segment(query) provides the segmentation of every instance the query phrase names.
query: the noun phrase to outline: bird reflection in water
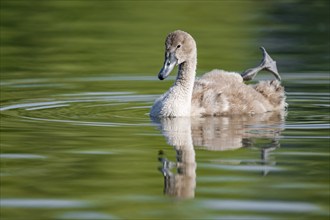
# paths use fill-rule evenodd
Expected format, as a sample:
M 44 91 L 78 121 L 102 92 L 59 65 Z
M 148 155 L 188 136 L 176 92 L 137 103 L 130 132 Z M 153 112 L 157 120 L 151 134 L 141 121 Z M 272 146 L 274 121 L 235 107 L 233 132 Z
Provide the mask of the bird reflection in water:
M 158 125 L 168 144 L 174 147 L 176 154 L 176 161 L 173 162 L 167 159 L 164 151 L 160 150 L 158 155 L 161 166 L 159 169 L 164 177 L 164 193 L 168 195 L 183 199 L 194 198 L 196 185 L 196 171 L 197 165 L 195 157 L 195 147 L 211 151 L 222 151 L 238 149 L 244 147 L 261 149 L 261 165 L 275 165 L 275 162 L 269 162 L 268 156 L 270 152 L 274 150 L 280 146 L 279 139 L 281 132 L 284 128 L 284 112 L 272 112 L 259 115 L 255 115 L 219 117 L 213 117 L 195 118 L 191 117 L 175 118 L 164 118 L 158 119 L 152 118 L 153 122 Z M 258 139 L 266 139 L 270 142 L 260 147 L 256 147 L 254 142 Z M 262 175 L 267 175 L 269 166 L 265 166 L 262 170 Z

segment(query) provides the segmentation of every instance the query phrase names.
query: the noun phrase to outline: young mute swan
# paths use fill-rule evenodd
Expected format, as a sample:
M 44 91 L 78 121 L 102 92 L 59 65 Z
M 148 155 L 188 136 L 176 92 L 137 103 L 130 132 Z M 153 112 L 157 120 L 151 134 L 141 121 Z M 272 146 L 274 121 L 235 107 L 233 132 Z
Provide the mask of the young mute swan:
M 276 64 L 267 53 L 265 49 L 261 48 L 264 57 L 259 66 L 247 70 L 241 74 L 233 72 L 229 72 L 215 69 L 205 74 L 200 78 L 195 81 L 197 58 L 197 50 L 195 41 L 191 35 L 181 30 L 177 30 L 168 35 L 165 42 L 165 58 L 164 65 L 157 76 L 161 81 L 167 77 L 176 65 L 179 65 L 176 79 L 173 86 L 169 90 L 156 100 L 150 111 L 151 117 L 168 117 L 207 116 L 235 115 L 244 114 L 255 114 L 273 111 L 280 111 L 286 108 L 284 88 L 280 84 L 280 77 L 277 71 Z M 262 81 L 252 86 L 246 85 L 243 81 L 250 80 L 255 77 L 258 72 L 263 69 L 272 72 L 277 80 L 266 81 Z

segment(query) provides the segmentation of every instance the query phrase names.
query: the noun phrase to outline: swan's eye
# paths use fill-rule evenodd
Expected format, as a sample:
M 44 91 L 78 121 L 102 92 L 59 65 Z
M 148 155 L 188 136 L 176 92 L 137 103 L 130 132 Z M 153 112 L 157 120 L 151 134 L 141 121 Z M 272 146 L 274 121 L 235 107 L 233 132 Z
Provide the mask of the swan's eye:
M 180 43 L 179 46 L 178 44 L 176 48 L 180 48 L 181 47 Z

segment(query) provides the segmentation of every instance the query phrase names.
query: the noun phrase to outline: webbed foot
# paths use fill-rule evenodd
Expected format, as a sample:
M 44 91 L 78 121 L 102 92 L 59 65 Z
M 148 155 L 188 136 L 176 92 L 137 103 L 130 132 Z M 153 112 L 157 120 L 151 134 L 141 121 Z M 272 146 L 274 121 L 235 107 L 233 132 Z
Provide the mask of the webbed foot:
M 270 72 L 275 76 L 277 80 L 281 81 L 281 78 L 278 72 L 276 64 L 276 61 L 275 61 L 271 58 L 267 52 L 264 47 L 260 47 L 261 50 L 263 54 L 263 59 L 260 64 L 260 65 L 254 68 L 249 69 L 243 72 L 241 75 L 244 81 L 252 80 L 257 74 L 260 71 L 264 69 Z
M 260 65 L 264 67 L 264 69 L 270 72 L 275 76 L 277 80 L 281 81 L 281 78 L 278 72 L 277 68 L 276 61 L 275 61 L 271 58 L 267 52 L 264 47 L 260 47 L 263 53 L 263 59 Z

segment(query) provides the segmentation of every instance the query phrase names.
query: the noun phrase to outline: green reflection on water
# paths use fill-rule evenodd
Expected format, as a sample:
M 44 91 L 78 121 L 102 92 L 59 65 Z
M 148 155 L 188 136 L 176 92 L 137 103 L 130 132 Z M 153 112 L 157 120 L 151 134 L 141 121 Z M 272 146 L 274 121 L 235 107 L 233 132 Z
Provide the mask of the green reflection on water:
M 90 215 L 92 219 L 103 218 L 167 218 L 171 219 L 196 218 L 286 218 L 301 218 L 301 210 L 294 209 L 298 203 L 312 212 L 306 213 L 306 218 L 325 219 L 329 216 L 329 141 L 328 137 L 329 75 L 317 73 L 329 70 L 329 42 L 328 1 L 266 1 L 138 1 L 19 1 L 1 0 L 1 51 L 1 108 L 12 108 L 1 112 L 1 194 L 2 202 L 1 217 L 6 218 L 72 219 Z M 288 92 L 289 111 L 283 130 L 278 133 L 281 146 L 272 152 L 264 168 L 261 159 L 261 149 L 270 142 L 269 138 L 253 137 L 252 146 L 228 151 L 211 151 L 200 146 L 195 149 L 197 166 L 195 200 L 183 200 L 163 195 L 164 184 L 162 174 L 156 169 L 161 165 L 158 159 L 159 150 L 163 150 L 169 160 L 176 161 L 176 153 L 148 117 L 149 108 L 155 98 L 172 84 L 171 80 L 159 82 L 155 79 L 163 61 L 163 42 L 167 33 L 179 28 L 190 32 L 197 39 L 199 58 L 198 74 L 216 68 L 241 71 L 258 63 L 261 56 L 258 47 L 264 45 L 277 61 Z M 282 202 L 288 205 L 293 204 L 291 211 L 282 213 L 280 209 L 269 210 L 269 206 Z M 227 210 L 208 207 L 209 201 L 215 207 L 225 200 L 237 205 Z M 251 207 L 264 201 L 266 209 L 261 211 Z M 270 171 L 264 177 L 261 169 L 271 167 Z M 247 133 L 252 136 L 259 132 L 252 129 Z M 312 73 L 308 74 L 292 74 L 285 71 Z
M 181 1 L 176 2 L 166 1 L 158 2 L 144 1 L 16 1 L 2 0 L 1 5 L 1 68 L 2 78 L 9 78 L 29 75 L 33 78 L 46 75 L 65 76 L 72 75 L 108 73 L 139 73 L 156 74 L 162 64 L 163 52 L 163 42 L 167 33 L 176 29 L 182 29 L 190 32 L 197 39 L 199 56 L 199 71 L 204 71 L 216 68 L 241 71 L 260 61 L 260 56 L 258 47 L 262 45 L 267 48 L 281 64 L 280 71 L 317 71 L 329 69 L 329 42 L 327 36 L 329 32 L 329 23 L 325 18 L 329 16 L 328 8 L 330 2 L 319 0 L 312 3 L 301 1 L 292 1 L 288 4 L 283 1 L 262 2 L 250 1 Z

